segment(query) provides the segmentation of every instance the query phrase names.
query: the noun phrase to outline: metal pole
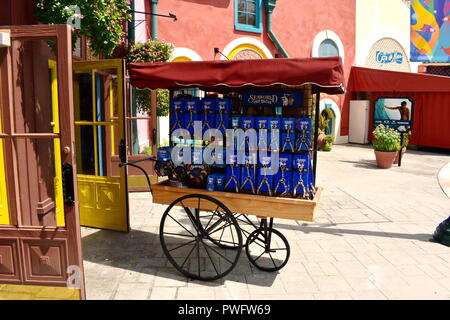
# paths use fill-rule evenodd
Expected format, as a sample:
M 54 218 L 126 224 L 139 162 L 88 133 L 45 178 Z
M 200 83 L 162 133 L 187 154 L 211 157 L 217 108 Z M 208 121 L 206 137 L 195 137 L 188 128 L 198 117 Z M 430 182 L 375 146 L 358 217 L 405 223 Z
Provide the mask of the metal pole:
M 314 133 L 314 139 L 313 160 L 313 171 L 314 183 L 316 183 L 316 174 L 317 158 L 318 138 L 319 115 L 320 109 L 319 110 L 320 103 L 320 91 L 317 91 L 316 94 L 315 116 Z
M 398 164 L 399 168 L 401 166 L 402 154 L 402 146 L 404 137 L 404 133 L 402 131 L 401 133 L 400 147 L 398 159 Z

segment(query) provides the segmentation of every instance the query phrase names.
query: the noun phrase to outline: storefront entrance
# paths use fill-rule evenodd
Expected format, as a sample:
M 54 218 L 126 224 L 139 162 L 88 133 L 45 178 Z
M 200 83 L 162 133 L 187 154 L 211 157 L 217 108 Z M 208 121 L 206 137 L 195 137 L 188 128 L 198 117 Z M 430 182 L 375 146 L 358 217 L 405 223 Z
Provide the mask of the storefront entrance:
M 125 142 L 123 62 L 119 60 L 111 60 L 73 62 L 74 109 L 75 125 L 78 192 L 80 207 L 80 217 L 81 225 L 98 228 L 125 231 L 129 231 L 128 210 L 127 177 L 125 168 L 119 169 L 120 157 L 126 158 Z

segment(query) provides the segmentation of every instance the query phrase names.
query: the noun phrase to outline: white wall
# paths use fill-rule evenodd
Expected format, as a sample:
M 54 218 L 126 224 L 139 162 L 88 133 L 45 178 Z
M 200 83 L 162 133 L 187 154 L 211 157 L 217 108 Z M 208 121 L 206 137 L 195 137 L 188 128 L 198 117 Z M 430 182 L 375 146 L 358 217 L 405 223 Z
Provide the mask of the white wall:
M 354 65 L 363 67 L 366 59 L 371 48 L 374 43 L 379 40 L 386 37 L 395 39 L 404 48 L 409 60 L 410 54 L 410 8 L 401 0 L 357 0 L 356 11 L 356 37 L 355 42 L 356 52 Z M 420 63 L 414 62 L 410 64 L 411 72 L 417 72 L 417 68 Z

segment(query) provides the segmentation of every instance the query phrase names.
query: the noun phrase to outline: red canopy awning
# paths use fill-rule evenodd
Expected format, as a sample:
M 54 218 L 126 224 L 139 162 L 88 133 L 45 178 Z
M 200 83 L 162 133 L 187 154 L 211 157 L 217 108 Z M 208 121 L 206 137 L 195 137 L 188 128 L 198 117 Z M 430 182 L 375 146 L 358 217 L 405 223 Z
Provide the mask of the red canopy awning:
M 402 72 L 382 70 L 357 67 L 352 67 L 348 87 L 348 91 L 373 92 L 446 92 L 450 92 L 450 78 L 448 77 L 434 75 L 415 73 Z
M 129 70 L 132 85 L 140 89 L 148 88 L 153 89 L 173 89 L 183 87 L 197 87 L 206 91 L 216 91 L 221 92 L 250 90 L 292 90 L 307 84 L 313 85 L 314 90 L 330 94 L 337 94 L 344 93 L 344 78 L 341 57 L 329 57 L 327 58 L 288 59 L 264 59 L 221 61 L 201 61 L 166 63 L 130 63 Z

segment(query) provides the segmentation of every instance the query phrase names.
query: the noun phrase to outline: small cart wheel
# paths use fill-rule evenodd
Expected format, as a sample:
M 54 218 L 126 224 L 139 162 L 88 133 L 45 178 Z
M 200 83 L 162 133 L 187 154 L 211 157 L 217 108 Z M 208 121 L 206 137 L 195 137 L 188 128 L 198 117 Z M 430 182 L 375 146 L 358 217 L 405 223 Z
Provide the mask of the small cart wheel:
M 235 218 L 228 208 L 219 201 L 209 196 L 198 194 L 191 194 L 179 198 L 172 202 L 163 214 L 160 225 L 160 239 L 163 251 L 171 264 L 180 272 L 190 278 L 205 281 L 212 281 L 223 277 L 229 273 L 237 264 L 243 245 L 241 230 Z M 226 250 L 233 247 L 237 250 Z
M 290 254 L 290 247 L 288 241 L 282 233 L 274 229 L 269 229 L 259 228 L 250 234 L 247 239 L 246 246 L 246 253 L 248 258 L 253 265 L 262 271 L 271 272 L 279 270 L 285 266 L 288 261 Z

